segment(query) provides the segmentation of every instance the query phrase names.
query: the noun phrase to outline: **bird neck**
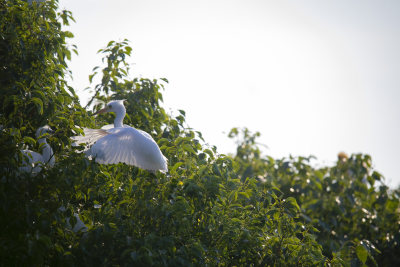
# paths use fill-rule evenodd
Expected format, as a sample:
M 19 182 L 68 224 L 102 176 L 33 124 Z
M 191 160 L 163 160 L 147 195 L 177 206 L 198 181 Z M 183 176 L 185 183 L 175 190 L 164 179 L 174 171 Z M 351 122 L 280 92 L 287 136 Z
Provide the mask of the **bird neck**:
M 125 116 L 126 112 L 125 108 L 122 108 L 116 112 L 116 116 L 114 120 L 114 126 L 115 128 L 119 127 L 123 127 L 123 120 Z
M 47 143 L 45 138 L 43 138 L 38 141 L 40 144 L 44 144 L 43 147 L 42 154 L 43 160 L 44 162 L 42 163 L 47 163 L 51 166 L 53 166 L 55 162 L 55 160 L 54 156 L 53 151 L 49 144 Z

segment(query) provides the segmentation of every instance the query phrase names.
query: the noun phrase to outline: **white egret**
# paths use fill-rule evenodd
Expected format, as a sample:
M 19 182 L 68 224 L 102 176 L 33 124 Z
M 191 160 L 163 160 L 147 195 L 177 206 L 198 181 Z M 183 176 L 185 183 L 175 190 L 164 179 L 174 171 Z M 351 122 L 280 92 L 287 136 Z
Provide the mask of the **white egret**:
M 93 115 L 109 112 L 114 112 L 116 115 L 114 122 L 114 127 L 106 126 L 101 129 L 84 129 L 85 136 L 77 136 L 73 137 L 77 144 L 83 143 L 91 147 L 85 152 L 87 155 L 95 158 L 96 162 L 103 164 L 109 164 L 124 163 L 138 167 L 150 171 L 160 171 L 165 173 L 168 169 L 166 157 L 162 153 L 157 144 L 149 134 L 143 131 L 123 124 L 123 120 L 126 114 L 126 110 L 122 100 L 116 100 L 108 103 L 105 107 Z
M 36 138 L 43 137 L 38 140 L 39 144 L 43 144 L 42 147 L 42 153 L 35 152 L 30 150 L 21 150 L 24 156 L 22 166 L 18 169 L 22 172 L 26 172 L 29 173 L 36 174 L 41 171 L 43 164 L 47 164 L 51 167 L 53 167 L 55 163 L 55 160 L 52 148 L 47 142 L 44 134 L 49 133 L 53 133 L 53 130 L 47 125 L 39 128 L 36 132 Z

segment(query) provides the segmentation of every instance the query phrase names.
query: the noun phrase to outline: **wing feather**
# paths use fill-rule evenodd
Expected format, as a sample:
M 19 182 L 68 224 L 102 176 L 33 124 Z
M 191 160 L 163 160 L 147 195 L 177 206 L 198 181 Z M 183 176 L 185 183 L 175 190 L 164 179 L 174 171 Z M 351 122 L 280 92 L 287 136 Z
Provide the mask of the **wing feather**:
M 133 165 L 144 169 L 154 171 L 159 170 L 165 172 L 167 171 L 167 163 L 166 159 L 160 150 L 157 144 L 149 134 L 131 127 L 122 127 L 118 128 L 114 128 L 107 131 L 107 134 L 97 140 L 92 146 L 88 154 L 96 158 L 96 162 L 104 164 L 125 163 L 129 165 Z
M 109 125 L 105 125 L 101 127 L 101 129 L 108 130 L 112 129 L 113 127 L 114 129 L 114 125 L 112 124 L 107 124 Z
M 84 135 L 82 136 L 74 136 L 71 138 L 75 141 L 75 145 L 84 144 L 85 144 L 87 148 L 94 144 L 95 142 L 108 134 L 107 130 L 103 129 L 94 129 L 84 128 Z

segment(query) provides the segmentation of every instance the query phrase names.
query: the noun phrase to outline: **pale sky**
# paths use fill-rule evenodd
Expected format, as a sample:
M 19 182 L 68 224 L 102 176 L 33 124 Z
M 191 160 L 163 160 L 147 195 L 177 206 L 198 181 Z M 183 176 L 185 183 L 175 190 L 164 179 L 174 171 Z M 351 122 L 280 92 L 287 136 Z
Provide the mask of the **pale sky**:
M 170 82 L 163 93 L 166 111 L 186 110 L 188 125 L 202 132 L 208 144 L 217 146 L 220 153 L 235 152 L 234 142 L 226 137 L 231 127 L 248 127 L 252 132 L 259 131 L 261 135 L 259 142 L 269 146 L 263 152 L 274 157 L 302 156 L 315 155 L 321 164 L 331 165 L 340 151 L 351 153 L 366 153 L 372 156 L 374 167 L 386 177 L 386 183 L 393 187 L 400 184 L 399 166 L 400 134 L 400 1 L 344 0 L 273 1 L 259 0 L 170 1 L 154 0 L 139 1 L 133 0 L 96 1 L 60 0 L 60 8 L 71 10 L 76 21 L 69 29 L 76 35 L 71 43 L 78 45 L 79 57 L 74 57 L 70 65 L 74 79 L 72 84 L 85 104 L 88 96 L 81 90 L 89 85 L 88 77 L 93 67 L 101 63 L 101 56 L 95 53 L 111 40 L 129 39 L 133 48 L 132 65 L 132 75 L 148 78 L 167 78 Z

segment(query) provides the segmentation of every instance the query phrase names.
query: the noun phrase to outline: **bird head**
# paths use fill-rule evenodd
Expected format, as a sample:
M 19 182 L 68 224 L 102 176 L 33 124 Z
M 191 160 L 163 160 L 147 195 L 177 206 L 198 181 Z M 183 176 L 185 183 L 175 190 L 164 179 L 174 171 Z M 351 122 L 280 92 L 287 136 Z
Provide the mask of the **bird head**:
M 51 126 L 46 125 L 44 126 L 43 126 L 37 129 L 36 134 L 36 138 L 38 138 L 43 135 L 47 133 L 48 134 L 52 134 L 55 132 L 49 127 Z
M 94 115 L 102 114 L 103 113 L 112 112 L 116 113 L 119 111 L 125 111 L 125 108 L 123 102 L 124 101 L 126 100 L 114 100 L 110 102 L 102 109 L 93 114 Z

